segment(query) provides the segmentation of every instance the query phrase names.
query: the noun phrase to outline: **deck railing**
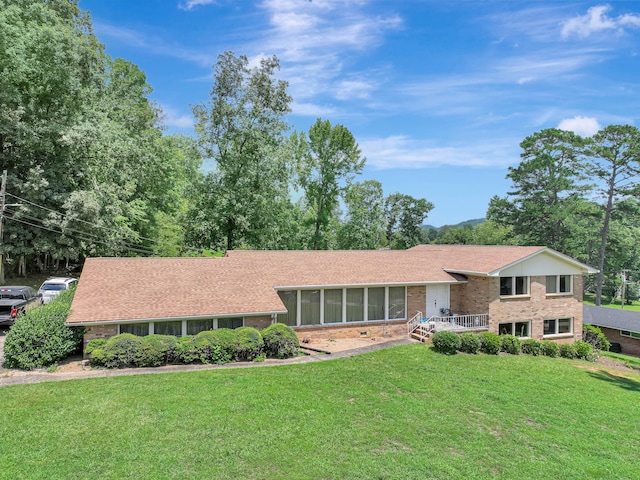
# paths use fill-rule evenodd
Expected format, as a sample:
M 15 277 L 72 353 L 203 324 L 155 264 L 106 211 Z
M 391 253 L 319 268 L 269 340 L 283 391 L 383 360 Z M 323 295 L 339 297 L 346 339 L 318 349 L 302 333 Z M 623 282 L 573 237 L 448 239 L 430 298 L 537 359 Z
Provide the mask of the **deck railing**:
M 423 319 L 423 315 L 421 311 L 417 311 L 415 315 L 409 320 L 407 322 L 407 332 L 410 336 L 412 332 L 416 330 L 416 329 L 421 323 Z
M 475 329 L 488 328 L 489 322 L 489 314 L 469 314 L 467 315 L 456 315 L 436 317 L 431 317 L 428 321 L 434 325 L 433 330 L 460 330 Z

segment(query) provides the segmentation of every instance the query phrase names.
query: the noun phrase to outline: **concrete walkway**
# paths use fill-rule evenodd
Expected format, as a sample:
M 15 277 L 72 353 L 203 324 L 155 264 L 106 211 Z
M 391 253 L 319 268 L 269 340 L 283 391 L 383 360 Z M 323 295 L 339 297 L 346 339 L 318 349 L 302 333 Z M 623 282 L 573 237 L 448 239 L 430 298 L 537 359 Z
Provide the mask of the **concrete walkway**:
M 109 370 L 105 369 L 95 369 L 72 372 L 55 372 L 51 373 L 41 370 L 30 372 L 8 370 L 0 367 L 0 386 L 27 384 L 78 379 L 110 377 L 129 375 L 154 374 L 177 372 L 185 372 L 218 369 L 250 368 L 261 367 L 273 367 L 282 365 L 299 364 L 344 358 L 398 345 L 416 343 L 407 337 L 386 342 L 373 344 L 363 347 L 327 354 L 321 354 L 307 355 L 284 360 L 268 359 L 263 362 L 236 362 L 223 365 L 171 365 L 154 368 L 134 368 Z M 3 352 L 4 336 L 0 336 L 0 358 L 4 358 Z

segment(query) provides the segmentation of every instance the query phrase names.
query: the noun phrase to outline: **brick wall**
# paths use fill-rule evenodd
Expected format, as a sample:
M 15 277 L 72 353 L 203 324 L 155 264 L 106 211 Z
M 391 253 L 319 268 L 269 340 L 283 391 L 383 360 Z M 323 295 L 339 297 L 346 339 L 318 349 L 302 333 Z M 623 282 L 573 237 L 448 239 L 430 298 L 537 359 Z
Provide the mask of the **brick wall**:
M 620 330 L 603 327 L 599 327 L 609 341 L 619 343 L 621 346 L 622 353 L 629 355 L 640 356 L 640 339 L 634 338 L 629 337 L 620 335 Z
M 574 275 L 573 282 L 573 294 L 546 296 L 546 276 L 530 276 L 530 295 L 522 298 L 499 298 L 499 278 L 486 278 L 490 282 L 489 297 L 490 331 L 498 333 L 498 323 L 531 320 L 531 338 L 541 340 L 543 336 L 543 319 L 573 318 L 573 334 L 552 337 L 548 338 L 561 342 L 571 342 L 581 339 L 582 331 L 582 275 Z
M 426 303 L 426 288 L 423 284 L 419 286 L 407 286 L 407 320 L 411 319 L 416 313 L 418 311 L 425 313 Z
M 293 327 L 301 341 L 306 338 L 314 339 L 347 338 L 354 338 L 363 337 L 370 338 L 383 337 L 385 333 L 396 335 L 406 334 L 406 320 L 396 320 L 385 322 L 367 322 L 346 324 L 304 327 Z

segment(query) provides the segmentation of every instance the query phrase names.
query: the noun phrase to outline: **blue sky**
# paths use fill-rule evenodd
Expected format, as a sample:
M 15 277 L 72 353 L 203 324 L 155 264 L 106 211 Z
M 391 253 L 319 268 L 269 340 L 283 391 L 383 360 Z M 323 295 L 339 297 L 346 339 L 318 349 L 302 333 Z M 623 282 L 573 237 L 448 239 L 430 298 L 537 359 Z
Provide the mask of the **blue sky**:
M 207 101 L 217 55 L 228 50 L 247 55 L 252 62 L 274 54 L 281 60 L 280 78 L 288 81 L 294 102 L 289 122 L 297 130 L 306 132 L 318 117 L 345 125 L 355 136 L 368 163 L 360 180 L 375 179 L 381 182 L 387 195 L 396 191 L 427 199 L 436 205 L 426 222 L 438 226 L 484 216 L 490 197 L 508 192 L 507 167 L 519 163 L 520 143 L 525 137 L 544 128 L 559 127 L 588 137 L 607 124 L 640 125 L 640 2 L 477 1 L 287 0 L 80 0 L 80 7 L 91 12 L 95 32 L 111 57 L 121 57 L 140 66 L 154 90 L 152 98 L 165 110 L 167 131 L 193 134 L 190 105 Z

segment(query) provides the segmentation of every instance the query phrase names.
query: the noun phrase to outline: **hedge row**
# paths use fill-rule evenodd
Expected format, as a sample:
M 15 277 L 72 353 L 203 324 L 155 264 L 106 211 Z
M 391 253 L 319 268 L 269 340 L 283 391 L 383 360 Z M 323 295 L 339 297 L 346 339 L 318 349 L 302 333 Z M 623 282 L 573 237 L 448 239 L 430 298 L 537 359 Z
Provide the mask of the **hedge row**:
M 490 332 L 483 332 L 476 334 L 469 332 L 458 334 L 448 331 L 441 331 L 434 334 L 432 340 L 433 349 L 437 352 L 449 355 L 455 355 L 458 351 L 471 354 L 482 353 L 496 355 L 501 352 L 516 355 L 521 353 L 535 356 L 542 355 L 551 357 L 578 358 L 590 361 L 595 360 L 597 350 L 592 343 L 584 341 L 578 341 L 571 344 L 558 344 L 549 340 L 538 341 L 533 339 L 521 340 L 513 335 L 500 335 Z
M 88 343 L 85 352 L 92 365 L 108 368 L 153 367 L 169 364 L 189 364 L 193 363 L 214 364 L 223 364 L 234 361 L 260 361 L 267 357 L 278 358 L 289 358 L 297 355 L 299 347 L 298 337 L 291 327 L 277 322 L 261 331 L 251 327 L 243 327 L 236 329 L 220 329 L 201 332 L 194 336 L 177 337 L 164 335 L 151 335 L 140 337 L 130 334 L 122 334 L 106 339 L 94 339 Z

